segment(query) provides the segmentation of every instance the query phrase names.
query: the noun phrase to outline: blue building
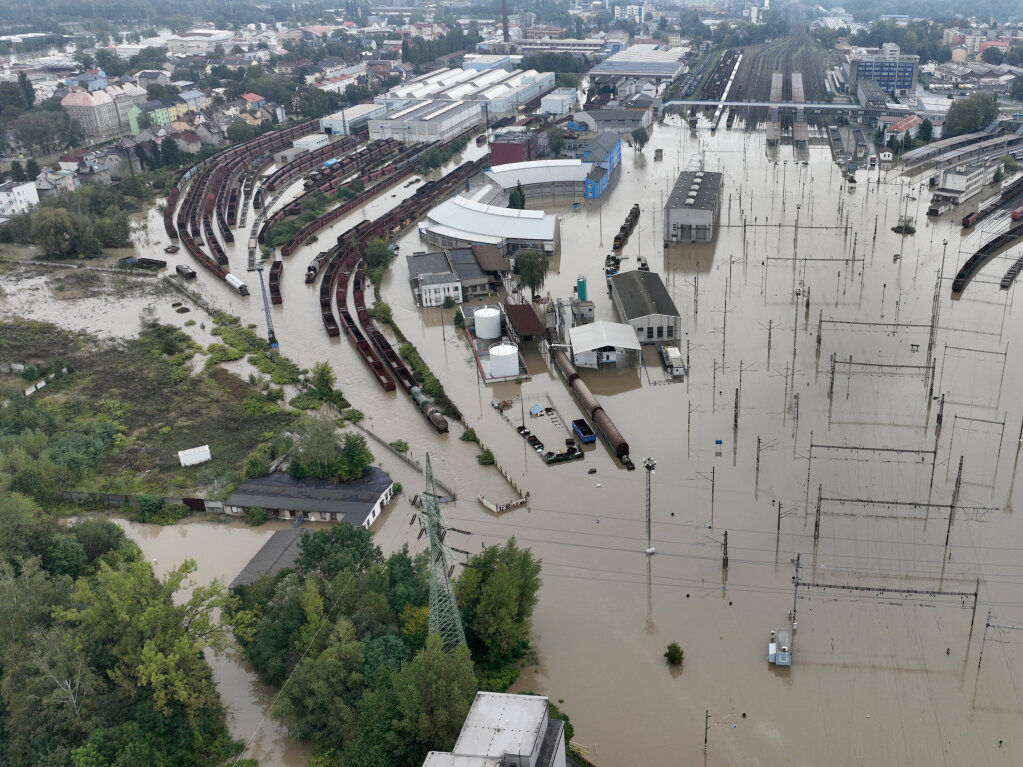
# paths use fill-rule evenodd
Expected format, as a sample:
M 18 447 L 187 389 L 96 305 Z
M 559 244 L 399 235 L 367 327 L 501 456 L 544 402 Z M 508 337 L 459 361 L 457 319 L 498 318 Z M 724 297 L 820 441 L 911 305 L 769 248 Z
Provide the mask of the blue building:
M 597 199 L 603 194 L 607 187 L 612 173 L 621 163 L 621 139 L 619 135 L 608 133 L 602 133 L 585 142 L 577 148 L 573 156 L 593 166 L 587 176 L 585 183 L 585 199 Z
M 919 66 L 919 57 L 915 55 L 900 55 L 896 46 L 886 44 L 886 52 L 878 55 L 854 54 L 850 56 L 848 64 L 848 87 L 850 92 L 855 93 L 858 80 L 874 80 L 885 93 L 897 95 L 915 91 L 917 85 Z M 894 49 L 894 53 L 887 51 L 888 47 Z
M 109 84 L 107 77 L 104 71 L 100 69 L 93 69 L 67 77 L 64 82 L 69 87 L 81 87 L 90 92 L 107 88 Z

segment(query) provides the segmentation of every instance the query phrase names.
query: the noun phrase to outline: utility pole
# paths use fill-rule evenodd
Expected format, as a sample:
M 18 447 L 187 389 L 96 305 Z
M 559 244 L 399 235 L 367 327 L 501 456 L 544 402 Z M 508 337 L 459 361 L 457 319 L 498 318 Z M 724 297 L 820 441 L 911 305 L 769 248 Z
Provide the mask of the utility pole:
M 656 461 L 651 458 L 646 458 L 643 463 L 644 467 L 647 471 L 646 480 L 646 529 L 648 540 L 648 545 L 646 551 L 647 556 L 654 554 L 655 550 L 652 544 L 651 521 L 651 478 L 656 466 Z
M 722 564 L 723 570 L 727 570 L 728 566 L 728 533 L 727 531 L 724 532 L 723 547 L 723 562 Z

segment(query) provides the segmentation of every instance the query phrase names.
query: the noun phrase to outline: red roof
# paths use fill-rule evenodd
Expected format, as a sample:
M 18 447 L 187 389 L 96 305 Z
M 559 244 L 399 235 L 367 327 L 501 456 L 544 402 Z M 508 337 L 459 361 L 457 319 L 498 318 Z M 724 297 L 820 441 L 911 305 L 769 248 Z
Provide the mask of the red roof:
M 246 102 L 253 103 L 257 101 L 265 101 L 264 97 L 254 93 L 245 93 L 247 94 L 242 94 L 241 99 L 245 100 Z
M 182 140 L 188 143 L 201 143 L 199 138 L 193 131 L 186 131 L 184 132 L 177 132 L 170 134 L 172 138 Z
M 522 338 L 537 336 L 543 336 L 545 332 L 544 326 L 530 304 L 516 304 L 506 303 L 504 308 L 509 321 L 518 336 Z
M 917 125 L 923 123 L 922 119 L 915 115 L 911 115 L 888 127 L 889 132 L 897 133 L 906 131 L 911 129 Z

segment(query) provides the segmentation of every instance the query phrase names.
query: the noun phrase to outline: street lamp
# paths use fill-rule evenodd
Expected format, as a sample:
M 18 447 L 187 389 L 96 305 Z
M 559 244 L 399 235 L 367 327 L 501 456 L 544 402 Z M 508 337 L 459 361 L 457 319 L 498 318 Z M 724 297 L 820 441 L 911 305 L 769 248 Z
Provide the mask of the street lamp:
M 646 480 L 646 528 L 648 540 L 648 545 L 646 552 L 647 556 L 654 554 L 656 549 L 652 546 L 651 531 L 651 478 L 656 466 L 656 461 L 651 458 L 645 458 L 643 463 L 644 467 L 647 471 Z

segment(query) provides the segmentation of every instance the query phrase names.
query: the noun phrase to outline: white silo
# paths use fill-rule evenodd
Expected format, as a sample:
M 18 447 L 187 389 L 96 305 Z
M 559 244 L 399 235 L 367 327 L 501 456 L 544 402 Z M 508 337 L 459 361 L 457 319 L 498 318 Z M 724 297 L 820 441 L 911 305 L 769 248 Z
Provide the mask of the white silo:
M 474 314 L 476 337 L 482 339 L 497 339 L 501 337 L 501 313 L 499 308 L 492 306 L 484 306 L 476 311 Z
M 511 377 L 519 375 L 518 348 L 516 344 L 505 341 L 490 346 L 491 376 L 495 378 Z

